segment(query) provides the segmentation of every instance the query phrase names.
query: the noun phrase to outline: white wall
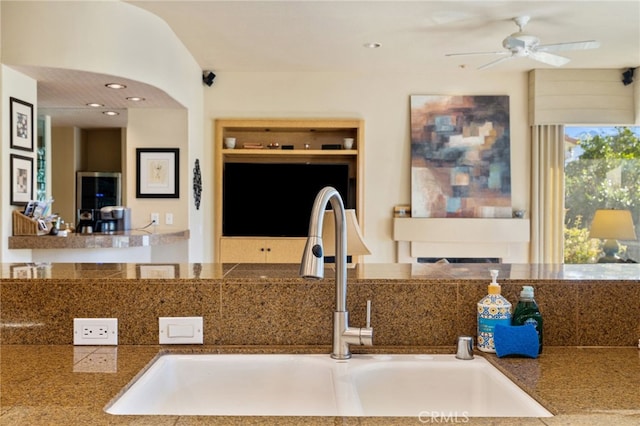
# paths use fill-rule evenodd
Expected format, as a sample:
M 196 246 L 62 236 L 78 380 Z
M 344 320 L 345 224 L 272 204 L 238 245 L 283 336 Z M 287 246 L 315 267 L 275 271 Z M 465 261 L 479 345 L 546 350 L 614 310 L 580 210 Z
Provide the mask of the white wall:
M 195 262 L 203 261 L 204 234 L 203 226 L 206 216 L 204 211 L 195 209 L 191 192 L 186 185 L 191 179 L 191 169 L 196 157 L 201 159 L 203 148 L 203 87 L 200 67 L 168 25 L 158 17 L 146 11 L 121 1 L 72 1 L 68 2 L 48 1 L 1 1 L 1 60 L 3 71 L 12 65 L 23 65 L 62 68 L 121 76 L 153 85 L 163 90 L 185 107 L 179 128 L 182 133 L 171 141 L 171 145 L 180 147 L 184 161 L 183 176 L 185 185 L 175 219 L 192 231 L 187 249 L 195 254 L 190 259 Z M 144 146 L 157 146 L 151 123 L 158 123 L 153 117 L 146 127 L 151 133 L 147 137 L 141 135 L 133 141 L 127 140 L 127 151 L 135 150 L 133 143 L 140 143 Z M 135 179 L 125 178 L 128 189 L 133 188 L 137 209 L 147 217 L 143 201 L 135 198 Z M 15 89 L 12 82 L 2 78 L 3 107 L 8 92 Z M 3 190 L 2 215 L 3 231 L 10 225 L 10 220 L 5 220 L 5 203 Z M 133 169 L 135 177 L 135 154 L 126 158 L 127 170 Z M 2 253 L 6 253 L 8 234 L 6 230 L 2 238 Z M 142 120 L 133 118 L 137 128 L 143 127 Z M 36 103 L 36 95 L 24 99 Z M 1 174 L 8 177 L 3 166 Z M 35 93 L 36 82 L 31 81 Z M 143 217 L 136 217 L 142 223 Z M 1 164 L 8 164 L 8 159 Z
M 37 124 L 35 115 L 37 103 L 37 81 L 0 64 L 0 92 L 1 98 L 0 119 L 0 170 L 2 171 L 0 179 L 0 262 L 17 262 L 30 260 L 30 250 L 8 251 L 8 237 L 12 235 L 12 211 L 21 207 L 10 205 L 10 154 L 16 154 L 33 159 L 34 172 L 32 178 L 34 185 L 34 197 L 35 195 L 35 173 L 37 165 L 37 151 L 35 147 L 37 140 L 34 136 L 34 152 L 10 149 L 10 97 L 14 97 L 34 105 L 34 112 L 32 132 L 35 136 Z
M 410 204 L 410 145 L 409 96 L 414 94 L 463 95 L 506 95 L 510 96 L 511 122 L 511 140 L 512 200 L 515 207 L 529 210 L 530 145 L 527 120 L 527 74 L 485 73 L 472 70 L 460 70 L 457 74 L 401 73 L 382 73 L 373 70 L 365 73 L 218 73 L 214 85 L 205 90 L 205 126 L 206 131 L 205 156 L 209 165 L 213 158 L 213 136 L 212 127 L 214 118 L 245 117 L 347 117 L 362 118 L 365 122 L 365 215 L 364 234 L 372 253 L 363 260 L 369 263 L 381 263 L 394 262 L 396 258 L 396 245 L 392 238 L 392 212 L 395 204 Z M 212 212 L 212 173 L 207 169 L 203 186 L 203 201 L 206 211 Z

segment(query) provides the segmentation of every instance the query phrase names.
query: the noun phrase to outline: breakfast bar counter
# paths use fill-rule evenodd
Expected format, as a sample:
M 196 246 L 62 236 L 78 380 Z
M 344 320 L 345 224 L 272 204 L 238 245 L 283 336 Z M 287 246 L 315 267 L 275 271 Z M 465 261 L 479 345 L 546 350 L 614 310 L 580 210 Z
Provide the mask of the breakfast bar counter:
M 185 230 L 166 232 L 150 232 L 142 230 L 133 230 L 129 231 L 120 231 L 109 233 L 93 233 L 89 234 L 77 233 L 70 233 L 65 236 L 59 236 L 45 235 L 37 236 L 33 235 L 27 236 L 13 236 L 9 237 L 8 249 L 66 249 L 121 248 L 154 246 L 170 244 L 180 241 L 188 240 L 190 235 L 189 230 Z

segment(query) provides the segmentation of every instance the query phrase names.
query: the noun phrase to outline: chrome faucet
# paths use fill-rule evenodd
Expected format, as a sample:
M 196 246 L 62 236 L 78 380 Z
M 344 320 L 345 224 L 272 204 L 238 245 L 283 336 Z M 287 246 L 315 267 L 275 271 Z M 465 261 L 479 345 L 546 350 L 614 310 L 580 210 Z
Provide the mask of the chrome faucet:
M 373 330 L 370 326 L 371 304 L 369 300 L 367 304 L 367 312 L 366 327 L 360 328 L 349 327 L 348 314 L 346 307 L 347 288 L 346 269 L 347 262 L 346 225 L 345 212 L 343 202 L 337 190 L 332 187 L 325 187 L 317 195 L 311 213 L 308 236 L 300 267 L 300 275 L 305 278 L 314 279 L 322 279 L 324 275 L 324 260 L 322 236 L 324 209 L 329 201 L 334 212 L 335 232 L 336 303 L 336 307 L 333 316 L 333 345 L 331 357 L 335 359 L 351 359 L 350 344 L 373 346 Z

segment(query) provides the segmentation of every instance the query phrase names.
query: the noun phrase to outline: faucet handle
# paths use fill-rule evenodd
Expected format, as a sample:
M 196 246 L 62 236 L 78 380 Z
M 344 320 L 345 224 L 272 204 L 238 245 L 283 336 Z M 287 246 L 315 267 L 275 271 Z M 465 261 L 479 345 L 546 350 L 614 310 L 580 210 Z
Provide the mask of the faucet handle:
M 470 360 L 474 358 L 473 351 L 473 341 L 472 337 L 468 336 L 459 336 L 457 340 L 457 349 L 455 357 L 462 360 Z
M 366 326 L 362 328 L 358 329 L 359 333 L 359 344 L 366 346 L 373 346 L 373 337 L 374 331 L 371 325 L 371 304 L 372 306 L 371 300 L 367 300 L 366 309 Z

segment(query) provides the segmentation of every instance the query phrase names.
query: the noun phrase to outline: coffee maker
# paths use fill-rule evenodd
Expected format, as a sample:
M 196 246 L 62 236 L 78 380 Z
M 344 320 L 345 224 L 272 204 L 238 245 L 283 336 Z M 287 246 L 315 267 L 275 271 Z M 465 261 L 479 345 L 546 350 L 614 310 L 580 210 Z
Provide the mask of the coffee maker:
M 97 216 L 99 215 L 99 211 L 95 209 L 78 209 L 78 222 L 76 228 L 77 233 L 89 234 L 93 233 L 96 229 Z
M 99 211 L 99 218 L 96 224 L 96 232 L 109 233 L 130 230 L 131 228 L 131 209 L 123 206 L 104 206 Z

